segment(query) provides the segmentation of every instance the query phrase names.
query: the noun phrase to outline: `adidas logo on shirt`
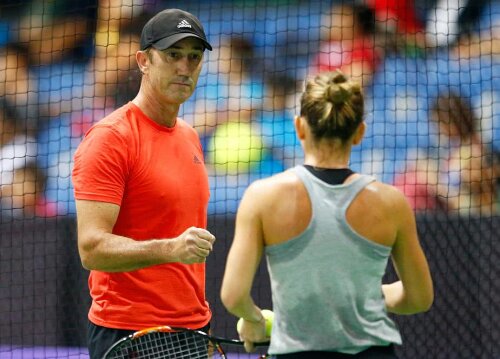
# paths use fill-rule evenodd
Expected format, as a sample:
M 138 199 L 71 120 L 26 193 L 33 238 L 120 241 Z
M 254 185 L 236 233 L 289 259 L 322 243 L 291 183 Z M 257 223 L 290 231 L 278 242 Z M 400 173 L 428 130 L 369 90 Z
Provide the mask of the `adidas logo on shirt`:
M 183 19 L 182 22 L 181 20 L 177 26 L 177 28 L 192 28 L 192 27 L 187 20 Z
M 193 155 L 193 163 L 198 164 L 202 164 L 202 163 L 196 155 Z

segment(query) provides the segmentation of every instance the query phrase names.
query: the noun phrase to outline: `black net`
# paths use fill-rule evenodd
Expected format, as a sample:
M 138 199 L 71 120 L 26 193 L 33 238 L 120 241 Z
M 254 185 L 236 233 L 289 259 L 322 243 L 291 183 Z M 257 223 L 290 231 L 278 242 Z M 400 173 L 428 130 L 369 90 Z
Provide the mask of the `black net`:
M 407 0 L 321 1 L 276 0 L 256 1 L 76 0 L 72 1 L 2 0 L 0 8 L 0 358 L 86 358 L 86 314 L 89 307 L 88 272 L 82 269 L 76 243 L 76 214 L 71 177 L 74 152 L 89 127 L 136 96 L 141 80 L 134 54 L 139 49 L 140 29 L 151 15 L 167 7 L 179 7 L 198 15 L 215 50 L 205 53 L 204 64 L 194 95 L 181 106 L 179 116 L 195 128 L 201 140 L 210 183 L 209 228 L 219 240 L 207 264 L 207 294 L 214 314 L 213 329 L 218 336 L 236 337 L 236 320 L 223 309 L 219 296 L 221 278 L 234 227 L 234 216 L 243 193 L 252 181 L 267 177 L 303 162 L 303 152 L 294 130 L 293 119 L 299 112 L 300 95 L 306 80 L 317 72 L 339 69 L 361 82 L 366 97 L 366 135 L 361 145 L 353 148 L 350 165 L 353 170 L 369 174 L 404 191 L 417 215 L 421 240 L 430 262 L 436 289 L 436 301 L 429 313 L 396 318 L 404 337 L 404 346 L 398 350 L 402 358 L 500 358 L 498 327 L 498 224 L 498 152 L 500 148 L 500 1 Z M 261 265 L 253 295 L 262 308 L 272 308 L 266 268 Z

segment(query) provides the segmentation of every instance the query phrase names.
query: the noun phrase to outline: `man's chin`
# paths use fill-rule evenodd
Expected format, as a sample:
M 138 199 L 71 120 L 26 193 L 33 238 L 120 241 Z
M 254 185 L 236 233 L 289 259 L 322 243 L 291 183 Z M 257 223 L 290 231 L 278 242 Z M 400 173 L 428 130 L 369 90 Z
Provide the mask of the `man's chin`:
M 188 86 L 182 85 L 178 85 L 180 86 L 170 87 L 168 95 L 178 99 L 183 99 L 185 100 L 189 98 L 193 93 L 194 92 L 192 88 Z
M 173 104 L 181 105 L 188 100 L 190 96 L 180 96 L 176 97 L 170 97 L 170 101 L 169 102 Z

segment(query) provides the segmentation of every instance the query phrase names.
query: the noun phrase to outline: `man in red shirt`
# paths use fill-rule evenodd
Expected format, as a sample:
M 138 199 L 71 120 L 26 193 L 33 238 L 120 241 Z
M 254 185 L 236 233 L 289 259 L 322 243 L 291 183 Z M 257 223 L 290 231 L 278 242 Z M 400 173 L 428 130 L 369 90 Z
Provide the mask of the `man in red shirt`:
M 205 49 L 212 50 L 199 20 L 190 13 L 176 9 L 169 9 L 156 14 L 142 29 L 140 50 L 135 55 L 142 77 L 140 90 L 134 99 L 99 122 L 90 129 L 76 152 L 73 174 L 78 224 L 78 245 L 83 266 L 90 270 L 89 284 L 92 302 L 89 314 L 89 352 L 91 358 L 101 358 L 105 351 L 118 339 L 134 331 L 154 326 L 165 325 L 195 329 L 208 328 L 211 312 L 205 297 L 205 259 L 211 252 L 215 237 L 206 230 L 209 187 L 200 141 L 194 129 L 177 116 L 180 105 L 190 97 L 198 81 Z

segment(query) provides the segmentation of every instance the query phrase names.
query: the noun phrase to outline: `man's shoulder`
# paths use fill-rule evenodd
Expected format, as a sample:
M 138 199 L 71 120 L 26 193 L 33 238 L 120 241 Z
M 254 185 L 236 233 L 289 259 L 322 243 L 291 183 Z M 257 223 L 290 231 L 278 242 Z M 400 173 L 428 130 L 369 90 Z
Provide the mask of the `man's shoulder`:
M 178 129 L 182 130 L 182 132 L 186 133 L 189 135 L 194 136 L 198 138 L 198 133 L 191 124 L 190 124 L 181 118 L 179 116 L 177 119 L 177 123 L 176 125 Z
M 105 126 L 116 126 L 121 124 L 125 120 L 129 119 L 133 114 L 132 107 L 130 103 L 128 103 L 110 113 L 97 123 L 96 125 Z
M 177 117 L 176 122 L 177 120 L 176 124 L 181 128 L 184 128 L 189 129 L 194 131 L 194 130 L 193 126 L 182 118 L 181 117 Z
M 130 122 L 131 119 L 134 115 L 130 103 L 128 103 L 117 109 L 112 112 L 99 121 L 90 129 L 89 133 L 98 131 L 101 132 L 107 132 L 125 135 L 129 134 L 131 129 Z

